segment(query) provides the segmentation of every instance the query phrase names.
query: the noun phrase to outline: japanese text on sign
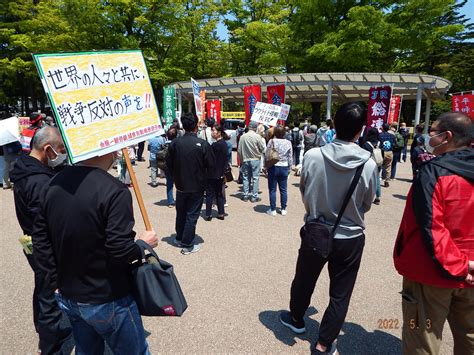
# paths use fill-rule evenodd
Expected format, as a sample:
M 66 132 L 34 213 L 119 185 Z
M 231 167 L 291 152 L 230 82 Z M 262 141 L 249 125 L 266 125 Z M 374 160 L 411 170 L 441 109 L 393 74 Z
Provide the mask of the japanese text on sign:
M 274 105 L 261 102 L 256 102 L 255 108 L 251 117 L 251 120 L 270 126 L 276 126 L 278 120 L 280 116 L 281 106 Z

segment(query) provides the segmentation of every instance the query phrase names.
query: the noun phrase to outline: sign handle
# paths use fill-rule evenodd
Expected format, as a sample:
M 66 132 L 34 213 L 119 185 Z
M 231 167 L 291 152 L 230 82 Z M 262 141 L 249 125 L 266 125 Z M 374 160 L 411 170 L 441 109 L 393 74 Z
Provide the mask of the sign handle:
M 151 231 L 152 227 L 144 203 L 136 177 L 135 173 L 133 169 L 127 148 L 122 148 L 122 153 L 125 160 L 128 171 L 130 175 L 131 180 L 134 192 L 137 199 L 140 210 L 144 221 L 146 231 Z

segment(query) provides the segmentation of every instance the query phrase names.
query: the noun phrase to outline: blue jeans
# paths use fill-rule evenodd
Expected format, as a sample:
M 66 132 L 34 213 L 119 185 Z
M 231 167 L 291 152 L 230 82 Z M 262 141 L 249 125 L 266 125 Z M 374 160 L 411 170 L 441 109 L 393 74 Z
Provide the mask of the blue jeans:
M 252 189 L 251 198 L 255 200 L 258 196 L 259 186 L 260 163 L 260 159 L 256 160 L 252 160 L 246 161 L 242 163 L 243 192 L 244 196 L 248 196 L 250 192 L 250 185 L 252 185 Z
M 175 225 L 176 233 L 176 240 L 180 241 L 185 247 L 191 247 L 194 243 L 196 226 L 201 210 L 204 199 L 204 192 L 185 192 L 177 191 L 176 196 L 176 221 Z
M 381 178 L 380 176 L 381 172 L 381 168 L 377 168 L 378 174 L 377 173 L 376 186 L 376 198 L 379 199 L 380 199 L 381 195 Z
M 297 146 L 293 148 L 293 154 L 294 158 L 293 161 L 295 166 L 299 165 L 300 161 L 300 158 L 301 146 Z
M 76 344 L 76 354 L 81 355 L 102 355 L 104 352 L 104 340 L 115 354 L 150 354 L 141 318 L 136 304 L 132 297 L 128 296 L 111 302 L 100 304 L 87 304 L 71 301 L 60 294 L 56 293 L 56 299 L 60 307 L 68 316 L 71 323 Z
M 402 152 L 400 151 L 393 151 L 393 159 L 391 165 L 391 170 L 390 179 L 395 179 L 397 165 L 400 160 Z
M 167 197 L 167 201 L 168 205 L 176 203 L 175 202 L 173 195 L 173 185 L 174 183 L 172 174 L 168 171 L 170 170 L 165 170 L 166 184 Z
M 277 185 L 279 186 L 281 202 L 281 209 L 286 209 L 287 205 L 287 186 L 289 166 L 272 166 L 268 171 L 268 185 L 270 197 L 270 206 L 272 211 L 276 211 L 276 193 Z

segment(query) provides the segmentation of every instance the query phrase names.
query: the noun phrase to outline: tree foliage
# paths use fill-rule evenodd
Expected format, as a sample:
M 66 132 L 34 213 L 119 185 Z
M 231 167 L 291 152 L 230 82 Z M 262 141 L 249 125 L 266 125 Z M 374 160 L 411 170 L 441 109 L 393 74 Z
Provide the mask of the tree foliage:
M 453 81 L 455 91 L 469 90 L 474 87 L 474 57 L 472 26 L 460 12 L 467 0 L 278 0 L 34 0 L 3 0 L 0 4 L 0 103 L 16 104 L 20 100 L 32 103 L 21 108 L 28 111 L 44 105 L 45 99 L 30 53 L 138 48 L 143 51 L 155 91 L 160 94 L 163 86 L 174 81 L 210 77 L 299 72 L 373 71 L 425 73 L 443 76 Z M 217 30 L 219 23 L 228 29 L 228 38 L 218 38 Z

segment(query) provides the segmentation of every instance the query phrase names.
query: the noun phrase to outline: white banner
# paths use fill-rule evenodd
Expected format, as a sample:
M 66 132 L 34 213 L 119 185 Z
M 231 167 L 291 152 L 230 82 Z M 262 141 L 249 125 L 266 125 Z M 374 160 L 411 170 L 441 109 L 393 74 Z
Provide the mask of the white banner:
M 200 87 L 197 81 L 195 81 L 192 77 L 191 80 L 193 92 L 195 106 L 197 117 L 198 115 L 199 120 L 201 120 L 201 110 L 202 104 L 200 94 Z
M 291 107 L 292 106 L 282 103 L 281 106 L 281 110 L 280 114 L 279 119 L 280 120 L 286 121 L 288 117 Z
M 276 126 L 281 113 L 282 107 L 277 105 L 269 104 L 261 102 L 256 102 L 255 108 L 251 117 L 251 120 L 257 122 L 262 123 L 268 126 Z

